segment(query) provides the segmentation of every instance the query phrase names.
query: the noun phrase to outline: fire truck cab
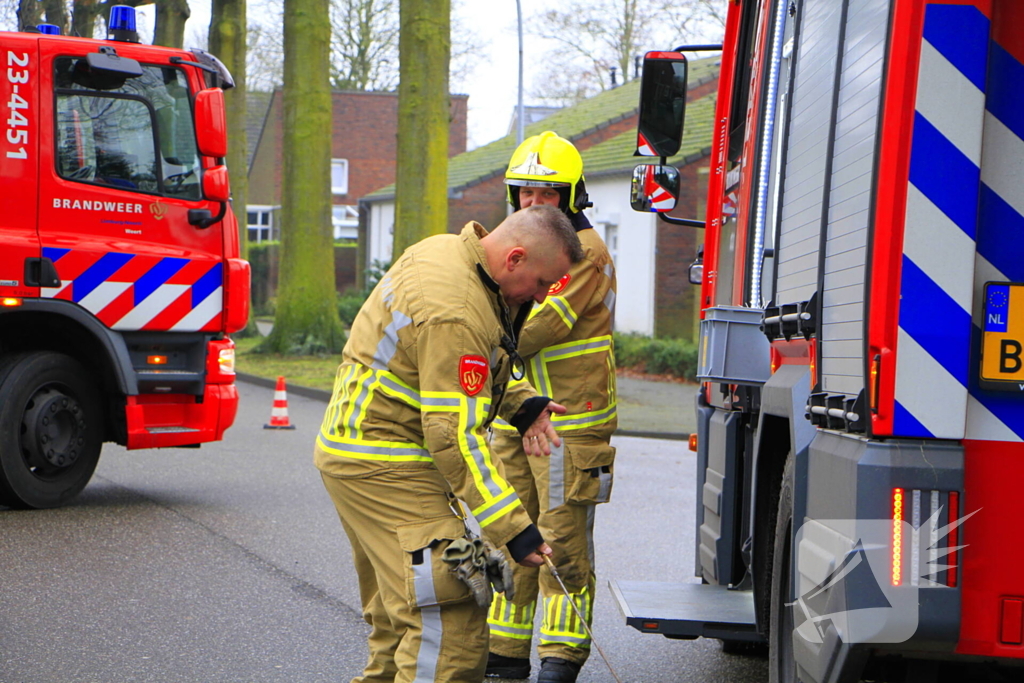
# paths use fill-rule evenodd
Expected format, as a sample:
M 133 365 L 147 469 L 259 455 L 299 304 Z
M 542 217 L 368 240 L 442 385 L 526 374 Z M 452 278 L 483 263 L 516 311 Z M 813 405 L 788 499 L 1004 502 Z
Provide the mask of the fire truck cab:
M 0 322 L 0 506 L 53 507 L 77 494 L 91 478 L 104 440 L 135 448 L 194 446 L 221 438 L 235 417 L 234 344 L 225 334 L 244 328 L 248 317 L 249 267 L 239 256 L 237 225 L 229 205 L 223 89 L 233 85 L 229 72 L 210 54 L 137 44 L 133 18 L 128 7 L 114 7 L 109 41 L 62 37 L 56 27 L 42 26 L 31 32 L 0 33 L 0 122 Z
M 629 625 L 675 638 L 716 637 L 731 643 L 768 643 L 771 681 L 935 680 L 940 670 L 968 666 L 972 681 L 985 666 L 1011 667 L 1024 663 L 1024 551 L 1017 534 L 1024 524 L 1024 361 L 1024 4 L 1011 0 L 735 0 L 729 2 L 705 221 L 704 251 L 695 277 L 701 282 L 695 582 L 682 584 L 611 583 Z M 671 53 L 649 53 L 642 87 L 638 153 L 663 159 L 634 173 L 634 204 L 641 210 L 663 211 L 680 189 L 663 165 L 682 129 L 686 46 Z

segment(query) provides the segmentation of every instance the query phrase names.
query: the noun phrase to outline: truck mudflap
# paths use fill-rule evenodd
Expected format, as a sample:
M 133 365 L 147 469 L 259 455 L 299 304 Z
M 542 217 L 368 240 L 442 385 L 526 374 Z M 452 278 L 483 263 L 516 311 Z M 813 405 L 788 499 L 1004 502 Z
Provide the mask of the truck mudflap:
M 732 641 L 765 642 L 756 628 L 753 595 L 751 591 L 731 590 L 726 586 L 695 583 L 668 582 L 620 581 L 610 580 L 609 586 L 628 625 L 646 633 L 659 633 L 667 637 L 677 639 L 714 638 Z

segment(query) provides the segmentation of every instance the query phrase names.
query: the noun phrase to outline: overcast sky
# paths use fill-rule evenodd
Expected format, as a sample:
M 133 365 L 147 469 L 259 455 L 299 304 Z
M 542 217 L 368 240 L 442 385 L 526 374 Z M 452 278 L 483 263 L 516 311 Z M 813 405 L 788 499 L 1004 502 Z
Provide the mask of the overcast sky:
M 453 91 L 469 95 L 468 131 L 470 148 L 483 145 L 506 135 L 517 100 L 518 66 L 518 48 L 516 0 L 452 0 L 457 14 L 452 23 L 472 39 L 474 67 L 465 79 L 453 83 Z M 525 104 L 530 105 L 531 74 L 543 65 L 543 60 L 550 47 L 531 30 L 532 18 L 543 8 L 557 8 L 565 4 L 565 0 L 521 0 L 524 23 Z M 189 0 L 191 16 L 186 26 L 186 46 L 196 45 L 196 36 L 205 36 L 209 22 L 211 0 Z M 148 5 L 138 8 L 138 28 L 143 35 L 152 35 L 154 6 Z M 266 5 L 266 0 L 249 0 L 250 19 Z

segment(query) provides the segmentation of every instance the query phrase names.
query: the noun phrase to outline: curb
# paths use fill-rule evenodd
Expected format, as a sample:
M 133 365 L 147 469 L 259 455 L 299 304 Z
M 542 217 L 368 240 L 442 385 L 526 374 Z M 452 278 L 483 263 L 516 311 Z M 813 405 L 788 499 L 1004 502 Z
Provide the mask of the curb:
M 616 429 L 614 436 L 619 436 L 668 440 L 680 440 L 685 441 L 689 439 L 690 433 L 666 433 L 649 431 Z M 298 385 L 287 384 L 287 392 L 327 403 L 331 399 L 332 392 Z M 240 372 L 236 372 L 236 380 L 273 390 L 276 388 L 276 380 Z

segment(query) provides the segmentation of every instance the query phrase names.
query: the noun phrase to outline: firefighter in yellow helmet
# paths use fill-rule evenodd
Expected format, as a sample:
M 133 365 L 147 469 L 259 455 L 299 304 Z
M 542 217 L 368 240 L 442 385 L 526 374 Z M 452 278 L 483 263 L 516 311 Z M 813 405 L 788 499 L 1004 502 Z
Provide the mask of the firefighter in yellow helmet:
M 549 131 L 525 140 L 513 154 L 506 175 L 509 201 L 517 211 L 540 205 L 557 206 L 570 218 L 584 248 L 584 258 L 553 286 L 542 304 L 533 308 L 520 336 L 519 352 L 526 362 L 528 382 L 541 394 L 548 395 L 567 408 L 567 413 L 551 416 L 564 445 L 554 450 L 550 458 L 526 457 L 514 427 L 499 420 L 493 424 L 492 447 L 505 466 L 507 476 L 553 550 L 553 560 L 571 595 L 590 623 L 595 595 L 593 532 L 595 505 L 609 500 L 615 449 L 608 444 L 616 426 L 616 382 L 612 343 L 612 330 L 616 285 L 614 265 L 606 246 L 582 212 L 589 204 L 585 186 L 581 156 L 572 143 Z M 537 649 L 542 662 L 537 683 L 573 682 L 590 653 L 591 640 L 548 568 L 514 567 L 514 597 L 496 596 L 489 613 L 490 647 L 487 675 L 508 678 L 528 678 L 534 618 L 539 587 L 543 612 Z
M 565 409 L 523 385 L 505 390 L 509 376 L 522 373 L 515 345 L 526 313 L 583 253 L 566 216 L 548 206 L 510 215 L 491 234 L 477 223 L 469 223 L 460 234 L 431 236 L 406 250 L 378 283 L 354 321 L 313 454 L 351 544 L 365 620 L 371 625 L 368 662 L 356 682 L 394 683 L 431 682 L 478 683 L 483 678 L 487 656 L 486 614 L 493 590 L 508 590 L 513 580 L 503 555 L 470 531 L 461 512 L 465 503 L 494 547 L 505 546 L 514 561 L 537 567 L 551 551 L 530 519 L 486 441 L 486 428 L 498 413 L 523 432 L 524 448 L 541 457 L 559 443 L 549 417 Z

